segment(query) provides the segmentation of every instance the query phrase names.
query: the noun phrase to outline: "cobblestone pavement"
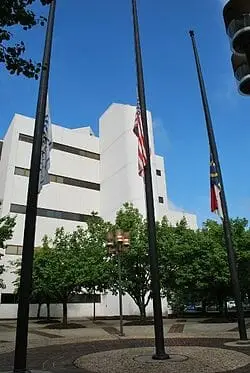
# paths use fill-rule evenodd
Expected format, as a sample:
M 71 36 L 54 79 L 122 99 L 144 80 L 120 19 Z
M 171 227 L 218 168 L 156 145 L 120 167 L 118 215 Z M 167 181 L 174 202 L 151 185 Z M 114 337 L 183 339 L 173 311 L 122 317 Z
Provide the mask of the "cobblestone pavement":
M 95 341 L 80 343 L 48 346 L 46 347 L 32 348 L 28 350 L 28 369 L 45 370 L 55 373 L 89 373 L 86 369 L 78 368 L 74 367 L 74 361 L 81 356 L 93 353 L 127 348 L 146 347 L 152 347 L 152 353 L 153 351 L 154 340 L 149 338 L 145 339 L 127 339 Z M 250 348 L 246 347 L 244 349 L 235 347 L 234 348 L 225 346 L 224 343 L 233 339 L 226 338 L 170 338 L 166 340 L 166 346 L 198 346 L 220 348 L 237 351 L 241 352 L 250 356 Z M 0 355 L 0 372 L 11 371 L 13 362 L 13 352 Z M 239 373 L 250 373 L 250 363 L 244 367 L 226 372 Z M 119 367 L 116 371 L 119 372 Z

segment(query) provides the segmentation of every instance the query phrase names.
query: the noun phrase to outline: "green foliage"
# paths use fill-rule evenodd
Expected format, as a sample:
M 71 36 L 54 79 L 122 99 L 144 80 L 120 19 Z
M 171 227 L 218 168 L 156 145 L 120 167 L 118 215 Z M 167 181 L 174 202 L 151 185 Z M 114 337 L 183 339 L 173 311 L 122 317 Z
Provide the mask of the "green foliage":
M 106 236 L 110 225 L 105 222 L 94 214 L 89 220 L 87 229 L 79 227 L 72 233 L 65 232 L 63 228 L 57 229 L 54 238 L 50 239 L 45 236 L 42 247 L 35 251 L 33 270 L 33 284 L 32 299 L 40 303 L 46 303 L 57 302 L 63 304 L 63 323 L 67 325 L 67 304 L 71 296 L 84 290 L 84 289 L 90 292 L 103 291 L 107 288 L 110 281 L 109 268 L 111 263 L 107 261 L 106 255 L 105 242 Z
M 167 220 L 163 219 L 158 225 L 158 242 L 160 253 L 160 265 L 162 286 L 169 299 L 181 309 L 180 305 L 201 301 L 205 304 L 212 302 L 219 304 L 222 311 L 226 299 L 233 297 L 227 253 L 224 238 L 223 225 L 208 219 L 203 225 L 202 229 L 195 231 L 188 229 L 184 221 L 174 227 L 169 226 Z M 248 223 L 246 219 L 235 219 L 231 221 L 233 241 L 234 247 L 236 251 L 236 256 L 243 295 L 249 292 L 250 286 L 250 278 L 249 274 L 250 264 L 250 232 L 247 226 Z
M 4 245 L 5 241 L 12 238 L 14 228 L 16 223 L 15 222 L 15 218 L 9 216 L 5 216 L 5 217 L 0 218 L 0 248 L 4 248 Z M 5 288 L 5 283 L 4 285 L 3 279 L 0 278 L 0 288 Z M 2 275 L 5 270 L 3 265 L 0 265 L 0 275 Z M 1 261 L 1 257 L 0 255 L 0 259 Z
M 130 246 L 129 250 L 121 255 L 122 281 L 122 285 L 123 291 L 128 293 L 132 298 L 140 310 L 141 319 L 146 317 L 146 309 L 151 297 L 151 287 L 148 251 L 147 225 L 139 211 L 130 204 L 126 203 L 122 209 L 117 214 L 115 228 L 119 228 L 130 233 Z M 112 291 L 117 291 L 118 287 L 118 282 L 117 263 L 116 258 L 113 257 L 113 262 L 116 269 L 113 273 L 113 283 L 111 287 Z
M 25 53 L 25 45 L 23 41 L 15 43 L 15 35 L 13 32 L 18 27 L 24 30 L 29 30 L 39 24 L 43 26 L 46 20 L 43 16 L 37 17 L 30 7 L 35 0 L 1 0 L 0 5 L 0 63 L 4 64 L 8 71 L 12 74 L 23 75 L 29 78 L 33 78 L 38 79 L 38 75 L 41 69 L 41 63 L 35 63 L 30 59 L 23 58 L 23 54 Z M 52 0 L 40 0 L 43 5 L 50 3 Z
M 0 248 L 3 248 L 4 246 L 4 242 L 12 238 L 13 232 L 16 222 L 15 223 L 15 218 L 9 216 L 5 216 L 5 217 L 0 218 Z
M 106 239 L 108 231 L 110 230 L 111 224 L 104 221 L 102 218 L 98 217 L 93 213 L 91 218 L 87 221 L 88 227 L 84 232 L 80 227 L 75 233 L 78 238 L 78 244 L 81 248 L 81 254 L 83 258 L 82 262 L 85 264 L 85 276 L 81 285 L 91 293 L 97 292 L 102 292 L 108 289 L 110 284 L 110 274 L 112 270 L 112 266 L 111 262 L 107 260 Z

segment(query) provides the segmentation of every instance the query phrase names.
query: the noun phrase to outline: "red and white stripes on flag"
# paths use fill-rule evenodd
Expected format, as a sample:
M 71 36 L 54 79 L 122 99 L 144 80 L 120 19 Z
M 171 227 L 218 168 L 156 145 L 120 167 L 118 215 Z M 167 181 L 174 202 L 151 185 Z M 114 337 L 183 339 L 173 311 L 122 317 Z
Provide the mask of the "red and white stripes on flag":
M 144 177 L 144 170 L 147 163 L 147 157 L 146 153 L 144 136 L 141 115 L 141 111 L 139 102 L 137 102 L 135 121 L 133 131 L 136 136 L 137 136 L 138 142 L 138 172 L 139 176 Z

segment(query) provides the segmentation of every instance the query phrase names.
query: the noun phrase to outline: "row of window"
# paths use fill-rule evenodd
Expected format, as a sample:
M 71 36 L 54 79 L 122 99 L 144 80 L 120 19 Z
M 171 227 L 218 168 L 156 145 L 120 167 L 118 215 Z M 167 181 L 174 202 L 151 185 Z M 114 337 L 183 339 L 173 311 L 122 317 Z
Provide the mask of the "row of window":
M 0 142 L 0 158 L 1 160 L 2 149 L 3 145 L 3 141 L 1 139 Z
M 66 145 L 55 142 L 53 142 L 53 149 L 62 151 L 77 155 L 83 156 L 89 158 L 97 160 L 100 160 L 100 154 L 89 151 L 82 149 Z M 20 134 L 19 136 L 19 140 L 24 142 L 33 143 L 33 137 L 29 135 L 24 134 Z M 161 176 L 161 170 L 157 169 L 156 171 L 156 175 L 159 176 Z
M 101 303 L 101 295 L 99 294 L 90 294 L 86 293 L 84 294 L 78 294 L 74 295 L 69 298 L 68 303 Z M 18 303 L 18 298 L 17 294 L 7 293 L 2 293 L 1 296 L 1 303 L 4 304 L 14 304 Z M 31 301 L 31 304 L 37 304 L 38 302 L 38 300 L 34 301 Z
M 6 247 L 5 254 L 10 255 L 22 255 L 22 251 L 23 247 L 19 245 L 7 245 Z
M 100 160 L 100 154 L 82 149 L 66 145 L 55 142 L 53 142 L 53 149 L 69 153 L 85 157 L 97 160 Z M 20 134 L 19 136 L 19 140 L 24 142 L 31 143 L 33 142 L 33 137 L 25 134 Z
M 100 184 L 82 180 L 72 178 L 53 174 L 49 174 L 51 183 L 52 182 L 74 186 L 88 189 L 100 191 Z M 30 171 L 31 170 L 23 168 L 17 167 L 15 167 L 15 175 L 25 176 L 29 177 Z
M 86 214 L 74 213 L 65 211 L 51 210 L 53 209 L 38 208 L 37 211 L 37 216 L 45 217 L 50 218 L 66 220 L 74 221 L 87 222 L 87 221 L 90 217 L 91 216 Z M 11 204 L 10 209 L 10 213 L 26 214 L 26 206 L 17 204 Z

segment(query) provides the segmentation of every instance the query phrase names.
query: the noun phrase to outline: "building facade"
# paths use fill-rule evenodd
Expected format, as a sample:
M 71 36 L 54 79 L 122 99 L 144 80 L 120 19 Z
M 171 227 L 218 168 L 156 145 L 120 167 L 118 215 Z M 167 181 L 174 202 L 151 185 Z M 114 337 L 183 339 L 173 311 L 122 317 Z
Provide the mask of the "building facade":
M 138 176 L 137 161 L 137 139 L 133 132 L 135 113 L 135 107 L 128 105 L 112 104 L 100 118 L 99 127 L 99 137 L 96 137 L 90 127 L 83 127 L 75 129 L 69 129 L 56 125 L 52 125 L 53 147 L 51 153 L 50 184 L 43 187 L 39 195 L 36 231 L 35 246 L 39 246 L 44 235 L 52 236 L 57 228 L 63 226 L 66 231 L 72 231 L 79 225 L 85 225 L 88 218 L 92 212 L 96 212 L 106 220 L 114 221 L 116 213 L 125 202 L 132 202 L 145 217 L 145 200 L 143 179 Z M 4 279 L 7 288 L 1 290 L 0 318 L 8 317 L 15 318 L 17 309 L 15 301 L 13 283 L 15 276 L 12 263 L 21 258 L 27 194 L 34 126 L 34 119 L 16 114 L 13 119 L 4 138 L 0 143 L 0 216 L 11 215 L 16 215 L 16 225 L 12 239 L 7 242 L 1 261 L 5 266 Z M 197 228 L 196 215 L 170 210 L 168 206 L 164 160 L 160 155 L 155 155 L 151 113 L 148 112 L 148 119 L 152 168 L 152 173 L 155 207 L 155 214 L 157 221 L 166 215 L 171 224 L 175 224 L 185 216 L 188 224 L 193 230 Z M 118 314 L 118 302 L 116 297 L 107 293 L 100 295 L 96 309 L 97 315 L 111 316 Z M 81 303 L 73 303 L 69 305 L 69 317 L 91 316 L 92 306 L 90 297 L 84 296 Z M 124 314 L 134 314 L 139 311 L 130 296 L 126 296 L 124 303 Z M 61 305 L 53 305 L 51 314 L 58 315 Z M 31 316 L 35 311 L 35 307 L 31 305 Z M 148 310 L 152 310 L 151 303 Z

